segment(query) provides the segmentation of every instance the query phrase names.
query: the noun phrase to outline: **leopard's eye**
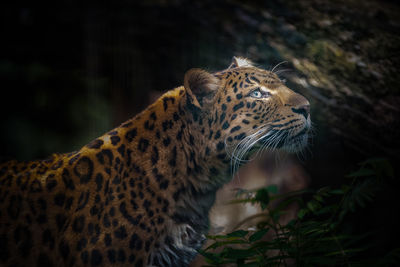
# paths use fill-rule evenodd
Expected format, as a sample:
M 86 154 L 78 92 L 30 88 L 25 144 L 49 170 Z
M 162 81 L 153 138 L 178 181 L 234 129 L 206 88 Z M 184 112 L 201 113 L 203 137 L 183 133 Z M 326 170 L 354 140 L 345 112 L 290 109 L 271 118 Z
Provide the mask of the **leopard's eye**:
M 258 90 L 254 90 L 254 91 L 250 93 L 250 96 L 256 98 L 261 98 L 262 96 L 262 92 L 261 94 L 260 90 L 256 89 Z
M 268 92 L 262 91 L 258 88 L 255 89 L 248 95 L 255 98 L 266 98 L 270 96 L 270 93 Z

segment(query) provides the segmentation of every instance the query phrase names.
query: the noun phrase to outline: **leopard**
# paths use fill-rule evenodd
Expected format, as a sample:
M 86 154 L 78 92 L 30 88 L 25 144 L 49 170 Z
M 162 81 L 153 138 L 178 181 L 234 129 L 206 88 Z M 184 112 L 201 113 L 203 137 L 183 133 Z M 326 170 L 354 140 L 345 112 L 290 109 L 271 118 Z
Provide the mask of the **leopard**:
M 256 66 L 247 58 L 235 57 L 226 69 L 212 72 L 196 68 L 187 71 L 184 76 L 183 85 L 168 91 L 140 113 L 74 152 L 55 154 L 44 160 L 22 161 L 10 160 L 0 164 L 0 266 L 188 266 L 198 252 L 205 240 L 209 225 L 208 213 L 215 200 L 216 191 L 231 179 L 235 168 L 256 152 L 272 149 L 296 152 L 302 151 L 307 145 L 311 128 L 309 100 L 288 88 L 276 73 Z

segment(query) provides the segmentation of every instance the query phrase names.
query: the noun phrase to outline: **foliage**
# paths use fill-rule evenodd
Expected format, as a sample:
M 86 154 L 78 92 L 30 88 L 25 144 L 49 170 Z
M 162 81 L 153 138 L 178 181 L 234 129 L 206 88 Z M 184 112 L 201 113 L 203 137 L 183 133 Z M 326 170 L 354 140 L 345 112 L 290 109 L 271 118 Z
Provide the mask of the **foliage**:
M 205 258 L 209 266 L 235 265 L 240 266 L 369 266 L 388 266 L 400 259 L 400 249 L 394 250 L 377 260 L 371 259 L 366 260 L 365 253 L 369 248 L 368 233 L 361 235 L 347 231 L 348 227 L 343 227 L 350 223 L 346 219 L 348 215 L 361 208 L 365 208 L 373 199 L 383 180 L 394 178 L 394 173 L 391 165 L 386 159 L 376 158 L 361 163 L 358 170 L 348 175 L 350 183 L 335 189 L 325 187 L 315 191 L 307 190 L 292 192 L 285 194 L 277 194 L 277 186 L 271 186 L 253 191 L 242 191 L 238 193 L 241 198 L 233 202 L 238 203 L 258 203 L 264 211 L 256 216 L 262 219 L 258 224 L 256 229 L 240 230 L 224 235 L 211 235 L 207 237 L 213 240 L 212 244 L 200 252 Z M 296 202 L 299 208 L 296 218 L 283 225 L 280 219 L 287 210 L 288 205 Z

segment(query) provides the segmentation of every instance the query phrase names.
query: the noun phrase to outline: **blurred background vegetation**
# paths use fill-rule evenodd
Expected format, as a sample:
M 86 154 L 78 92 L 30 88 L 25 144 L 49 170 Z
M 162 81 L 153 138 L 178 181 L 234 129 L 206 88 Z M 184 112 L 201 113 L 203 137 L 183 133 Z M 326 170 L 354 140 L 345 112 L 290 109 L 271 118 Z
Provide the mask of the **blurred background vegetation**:
M 358 168 L 356 164 L 372 157 L 385 157 L 395 168 L 395 178 L 397 178 L 400 142 L 400 84 L 398 72 L 400 65 L 400 17 L 399 6 L 395 1 L 361 0 L 340 0 L 334 1 L 312 0 L 293 1 L 275 0 L 266 1 L 258 0 L 245 1 L 225 0 L 220 1 L 160 0 L 141 0 L 143 1 L 91 2 L 57 1 L 49 5 L 29 4 L 11 7 L 1 3 L 0 83 L 1 89 L 0 158 L 26 160 L 45 157 L 54 152 L 67 152 L 75 150 L 136 114 L 162 93 L 182 84 L 184 74 L 189 68 L 200 67 L 211 71 L 226 68 L 234 55 L 247 57 L 267 70 L 284 61 L 288 61 L 279 67 L 282 79 L 286 79 L 289 87 L 305 95 L 312 104 L 311 115 L 315 125 L 316 133 L 308 155 L 302 162 L 311 180 L 311 187 L 316 188 L 326 185 L 337 186 L 343 183 L 345 175 Z M 399 237 L 398 179 L 392 179 L 383 184 L 370 205 L 354 215 L 349 222 L 358 232 L 375 231 L 371 241 L 379 245 L 377 254 L 399 245 L 395 237 Z

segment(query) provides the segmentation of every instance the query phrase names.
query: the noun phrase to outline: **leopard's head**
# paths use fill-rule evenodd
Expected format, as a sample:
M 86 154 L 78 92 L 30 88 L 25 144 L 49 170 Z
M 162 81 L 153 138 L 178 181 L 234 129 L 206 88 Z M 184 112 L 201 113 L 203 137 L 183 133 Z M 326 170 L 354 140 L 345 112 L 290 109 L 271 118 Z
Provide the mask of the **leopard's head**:
M 311 126 L 310 115 L 310 103 L 306 98 L 288 88 L 275 73 L 255 67 L 248 60 L 234 57 L 232 64 L 226 69 L 215 73 L 209 73 L 203 70 L 195 69 L 188 71 L 185 77 L 185 88 L 188 95 L 188 102 L 192 109 L 210 128 L 213 133 L 210 138 L 215 141 L 217 150 L 225 150 L 234 162 L 239 162 L 255 149 L 268 150 L 280 149 L 292 152 L 299 152 L 306 146 Z

